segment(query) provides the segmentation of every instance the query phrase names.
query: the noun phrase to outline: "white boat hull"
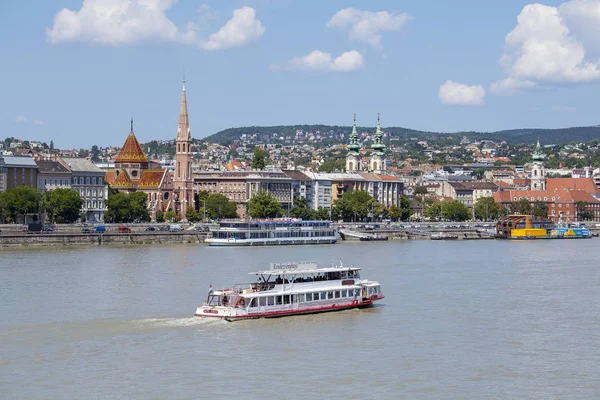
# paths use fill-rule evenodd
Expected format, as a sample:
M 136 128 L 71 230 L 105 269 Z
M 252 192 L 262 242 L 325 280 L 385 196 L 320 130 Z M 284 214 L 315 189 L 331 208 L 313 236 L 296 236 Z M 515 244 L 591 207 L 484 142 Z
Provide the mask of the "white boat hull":
M 264 246 L 287 245 L 301 245 L 324 244 L 333 244 L 337 242 L 337 237 L 322 237 L 320 238 L 295 238 L 265 239 L 227 239 L 209 238 L 205 242 L 211 246 Z
M 310 305 L 305 303 L 298 303 L 286 305 L 248 308 L 242 308 L 218 306 L 202 306 L 198 307 L 194 315 L 197 317 L 212 318 L 218 318 L 230 321 L 249 319 L 268 318 L 272 318 L 328 312 L 345 310 L 346 309 L 363 308 L 372 306 L 374 301 L 385 298 L 383 294 L 379 294 L 370 297 L 369 299 L 341 301 L 337 299 L 319 304 Z

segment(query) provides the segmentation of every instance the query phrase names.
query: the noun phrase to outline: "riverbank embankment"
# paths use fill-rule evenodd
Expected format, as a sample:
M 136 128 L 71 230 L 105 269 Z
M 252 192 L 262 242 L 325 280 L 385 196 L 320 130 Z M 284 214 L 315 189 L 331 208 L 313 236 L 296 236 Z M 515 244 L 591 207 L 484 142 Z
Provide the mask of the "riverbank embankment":
M 120 233 L 62 233 L 40 234 L 29 234 L 25 233 L 15 234 L 0 234 L 0 247 L 55 246 L 102 245 L 118 245 L 131 244 L 135 245 L 152 244 L 183 243 L 204 243 L 207 236 L 206 232 L 189 231 L 177 232 L 160 232 Z

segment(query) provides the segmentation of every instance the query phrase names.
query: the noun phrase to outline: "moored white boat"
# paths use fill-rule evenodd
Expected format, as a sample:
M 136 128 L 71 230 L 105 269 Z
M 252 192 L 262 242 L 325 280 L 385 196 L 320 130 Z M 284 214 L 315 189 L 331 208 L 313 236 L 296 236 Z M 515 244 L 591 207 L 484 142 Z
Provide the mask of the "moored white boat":
M 205 241 L 211 246 L 260 246 L 284 245 L 331 244 L 337 242 L 336 230 L 332 225 L 330 221 L 305 221 L 293 219 L 289 220 L 256 221 L 242 222 L 221 222 L 218 229 L 212 231 L 212 235 Z
M 288 263 L 272 263 L 269 270 L 250 273 L 258 278 L 253 283 L 238 284 L 231 288 L 213 291 L 211 286 L 206 303 L 197 308 L 194 316 L 201 317 L 221 318 L 230 321 L 247 319 L 277 317 L 333 311 L 371 306 L 373 302 L 384 298 L 379 282 L 360 279 L 360 268 L 342 265 L 320 268 L 313 262 L 292 262 Z

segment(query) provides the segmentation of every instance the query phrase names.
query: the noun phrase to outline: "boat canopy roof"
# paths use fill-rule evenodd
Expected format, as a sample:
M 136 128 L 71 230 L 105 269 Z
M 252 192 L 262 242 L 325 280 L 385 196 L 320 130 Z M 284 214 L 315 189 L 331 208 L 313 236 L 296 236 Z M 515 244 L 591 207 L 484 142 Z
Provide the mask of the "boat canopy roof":
M 359 271 L 361 268 L 350 266 L 351 267 L 335 266 L 333 267 L 318 268 L 296 269 L 282 269 L 259 271 L 250 273 L 250 275 L 268 275 L 273 276 L 288 275 L 311 274 L 318 274 L 331 272 L 352 271 Z

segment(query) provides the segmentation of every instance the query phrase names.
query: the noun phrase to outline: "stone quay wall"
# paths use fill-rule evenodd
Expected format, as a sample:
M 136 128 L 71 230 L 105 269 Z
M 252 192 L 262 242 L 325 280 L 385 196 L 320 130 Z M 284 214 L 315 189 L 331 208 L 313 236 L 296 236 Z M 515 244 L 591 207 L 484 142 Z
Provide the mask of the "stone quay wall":
M 133 233 L 91 233 L 87 234 L 77 233 L 70 234 L 62 233 L 40 234 L 0 234 L 0 247 L 55 246 L 92 245 L 121 245 L 130 244 L 139 245 L 146 244 L 179 243 L 204 243 L 207 236 L 207 232 L 186 231 L 181 232 L 155 232 Z

